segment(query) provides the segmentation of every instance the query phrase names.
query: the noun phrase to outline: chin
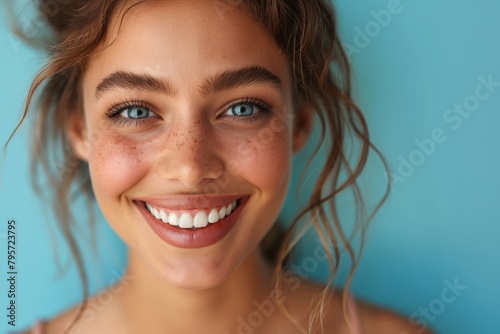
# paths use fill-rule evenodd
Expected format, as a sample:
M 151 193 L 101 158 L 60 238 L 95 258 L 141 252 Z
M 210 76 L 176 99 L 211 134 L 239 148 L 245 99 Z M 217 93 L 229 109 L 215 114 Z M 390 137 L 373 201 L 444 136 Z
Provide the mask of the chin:
M 191 258 L 175 260 L 176 264 L 169 260 L 167 260 L 168 264 L 164 265 L 156 270 L 165 282 L 177 288 L 184 289 L 189 289 L 202 290 L 216 287 L 226 282 L 234 271 L 237 266 L 232 266 L 227 262 L 227 258 L 220 261 L 210 261 L 206 258 L 197 260 Z
M 211 281 L 201 278 L 197 279 L 195 278 L 188 280 L 179 281 L 177 280 L 168 282 L 173 286 L 179 289 L 190 290 L 207 290 L 215 288 L 223 284 L 225 280 L 222 276 L 221 279 L 216 281 Z

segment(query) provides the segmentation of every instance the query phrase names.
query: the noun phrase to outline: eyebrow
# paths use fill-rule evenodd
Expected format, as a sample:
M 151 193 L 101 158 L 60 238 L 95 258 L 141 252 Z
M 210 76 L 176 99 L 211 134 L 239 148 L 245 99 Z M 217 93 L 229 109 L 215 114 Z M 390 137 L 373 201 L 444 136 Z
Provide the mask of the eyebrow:
M 281 79 L 270 71 L 260 66 L 251 66 L 235 70 L 227 70 L 212 78 L 206 80 L 200 88 L 200 91 L 202 95 L 206 96 L 220 91 L 253 84 L 260 85 L 268 85 L 280 89 L 281 87 Z
M 119 71 L 111 74 L 101 81 L 96 87 L 95 92 L 96 98 L 100 97 L 102 93 L 116 88 L 120 88 L 140 90 L 150 91 L 162 93 L 168 95 L 173 95 L 174 92 L 171 86 L 167 83 L 145 74 L 137 74 L 129 72 Z
M 260 66 L 250 66 L 235 70 L 227 70 L 211 78 L 208 78 L 199 88 L 200 93 L 205 96 L 224 90 L 255 84 L 260 85 L 267 85 L 281 90 L 281 79 L 270 71 Z M 167 82 L 146 74 L 138 74 L 129 72 L 119 71 L 111 74 L 101 81 L 96 87 L 95 94 L 97 99 L 105 92 L 113 89 L 120 88 L 149 91 L 161 93 L 172 96 L 176 93 L 171 84 Z

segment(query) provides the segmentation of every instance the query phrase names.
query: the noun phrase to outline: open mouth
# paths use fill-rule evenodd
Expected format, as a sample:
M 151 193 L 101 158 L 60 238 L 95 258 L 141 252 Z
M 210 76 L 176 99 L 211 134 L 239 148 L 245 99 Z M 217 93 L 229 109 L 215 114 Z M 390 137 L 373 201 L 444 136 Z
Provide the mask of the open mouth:
M 210 197 L 192 196 L 174 196 L 159 198 L 155 197 L 138 199 L 134 201 L 140 212 L 144 216 L 147 226 L 161 239 L 172 246 L 182 248 L 200 248 L 215 244 L 222 240 L 236 225 L 245 209 L 246 205 L 250 199 L 250 195 L 219 195 Z
M 181 210 L 171 210 L 156 207 L 151 204 L 146 202 L 142 202 L 144 207 L 148 210 L 155 219 L 164 223 L 184 229 L 196 229 L 203 228 L 211 224 L 215 224 L 218 222 L 231 215 L 240 204 L 240 198 L 224 206 L 203 209 Z

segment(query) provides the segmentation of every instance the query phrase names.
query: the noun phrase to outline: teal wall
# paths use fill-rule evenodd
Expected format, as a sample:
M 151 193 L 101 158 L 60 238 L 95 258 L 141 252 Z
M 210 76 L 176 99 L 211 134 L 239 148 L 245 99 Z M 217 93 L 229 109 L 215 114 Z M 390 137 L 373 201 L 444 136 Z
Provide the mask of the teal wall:
M 368 233 L 362 260 L 351 288 L 357 296 L 413 316 L 409 321 L 426 322 L 440 333 L 461 334 L 477 333 L 492 334 L 500 333 L 497 317 L 499 311 L 500 283 L 500 215 L 498 203 L 500 199 L 500 135 L 497 128 L 500 124 L 500 2 L 494 0 L 456 1 L 406 0 L 372 0 L 346 1 L 337 0 L 341 37 L 349 51 L 354 73 L 356 99 L 366 115 L 374 141 L 388 160 L 395 185 L 388 201 L 373 221 Z M 1 334 L 10 329 L 6 324 L 6 245 L 7 221 L 14 218 L 17 223 L 18 325 L 23 328 L 39 317 L 47 318 L 78 301 L 80 285 L 73 267 L 64 278 L 57 279 L 53 253 L 56 248 L 63 264 L 68 260 L 67 248 L 54 229 L 54 218 L 42 210 L 43 206 L 34 195 L 29 185 L 27 138 L 31 125 L 30 121 L 13 140 L 1 169 L 0 198 L 0 283 Z M 30 80 L 43 59 L 16 41 L 3 20 L 0 26 L 0 89 L 2 100 L 0 131 L 0 142 L 4 142 L 16 124 Z M 101 220 L 98 244 L 100 255 L 87 254 L 88 262 L 95 272 L 91 278 L 93 292 L 119 278 L 123 268 L 125 249 Z M 386 180 L 380 164 L 374 157 L 363 175 L 363 185 L 369 199 L 376 198 Z M 312 278 L 325 279 L 326 271 L 314 254 L 314 245 L 312 241 L 297 260 L 297 265 Z M 296 203 L 293 196 L 287 201 L 284 218 L 291 217 Z M 303 164 L 304 152 L 295 161 L 298 168 Z M 346 273 L 344 268 L 339 275 L 342 284 Z M 347 199 L 340 204 L 351 207 Z

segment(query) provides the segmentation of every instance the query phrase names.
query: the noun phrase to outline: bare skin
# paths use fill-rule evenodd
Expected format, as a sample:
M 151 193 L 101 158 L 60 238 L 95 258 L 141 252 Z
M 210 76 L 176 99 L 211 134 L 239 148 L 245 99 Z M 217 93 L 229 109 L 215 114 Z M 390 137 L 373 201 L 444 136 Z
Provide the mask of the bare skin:
M 103 305 L 99 300 L 104 297 L 104 291 L 89 300 L 89 307 L 92 311 L 76 326 L 80 333 L 101 333 L 118 334 L 141 333 L 161 333 L 147 325 L 149 318 L 145 318 L 134 327 L 127 327 L 123 319 L 122 308 L 118 298 L 113 299 L 109 304 Z M 356 304 L 358 310 L 363 333 L 368 334 L 432 334 L 431 330 L 419 331 L 419 327 L 411 326 L 406 318 L 392 311 L 358 300 Z M 264 323 L 259 326 L 250 326 L 249 315 L 259 309 L 254 305 L 250 312 L 239 315 L 256 334 L 296 334 L 303 333 L 293 326 L 271 301 L 272 308 L 268 307 L 265 312 L 261 312 Z M 299 321 L 307 322 L 305 315 L 313 297 L 318 294 L 323 287 L 308 281 L 301 281 L 299 289 L 292 291 L 287 291 L 286 303 L 292 315 Z M 326 333 L 351 334 L 342 312 L 342 291 L 336 290 L 329 300 L 325 315 L 324 329 Z M 63 329 L 74 319 L 78 310 L 76 306 L 46 323 L 46 333 L 63 333 Z M 232 318 L 228 315 L 224 320 L 233 325 L 224 332 L 212 331 L 205 326 L 202 333 L 218 333 L 223 334 L 228 333 L 245 333 L 241 324 L 236 318 Z M 172 329 L 162 333 L 197 333 L 195 332 L 182 332 Z M 259 305 L 264 304 L 268 297 L 263 299 L 253 298 Z M 114 286 L 124 285 L 123 281 L 119 281 Z M 24 334 L 31 334 L 30 330 Z
M 113 19 L 106 44 L 89 62 L 82 81 L 84 109 L 83 118 L 73 118 L 69 130 L 74 150 L 80 158 L 88 162 L 96 199 L 107 221 L 129 248 L 127 275 L 110 291 L 104 291 L 89 301 L 89 309 L 76 327 L 80 333 L 216 334 L 237 333 L 241 326 L 272 293 L 273 267 L 263 259 L 257 246 L 277 219 L 287 193 L 293 154 L 305 144 L 311 125 L 311 112 L 307 106 L 293 104 L 292 85 L 287 61 L 271 37 L 255 22 L 237 9 L 221 20 L 210 1 L 139 4 L 127 12 L 119 32 L 117 28 L 118 16 Z M 195 195 L 224 176 L 230 180 L 219 192 L 247 195 L 249 199 L 234 228 L 219 242 L 203 248 L 178 248 L 161 240 L 146 225 L 134 202 L 137 197 L 180 194 Z M 389 311 L 359 302 L 362 323 L 367 333 L 417 333 L 407 320 Z M 272 73 L 280 82 L 254 83 L 225 88 L 220 92 L 199 90 L 212 78 L 225 71 L 258 66 Z M 320 287 L 310 282 L 297 280 L 283 298 L 298 323 L 307 323 L 307 309 Z M 104 87 L 103 80 L 111 74 L 124 71 L 152 76 L 169 88 L 164 90 L 127 87 Z M 255 334 L 302 333 L 275 307 L 260 321 L 256 320 L 251 328 Z M 324 323 L 325 333 L 349 333 L 342 312 L 340 292 L 336 292 L 331 296 Z M 123 112 L 140 109 L 148 116 L 127 126 L 130 116 L 121 113 L 112 121 L 107 113 L 110 106 L 128 102 Z M 47 333 L 61 333 L 76 315 L 76 307 L 47 322 Z M 230 109 L 229 103 L 239 101 L 260 116 L 249 122 L 227 114 Z M 252 104 L 255 99 L 273 106 L 269 113 Z M 266 132 L 265 142 L 259 135 Z

